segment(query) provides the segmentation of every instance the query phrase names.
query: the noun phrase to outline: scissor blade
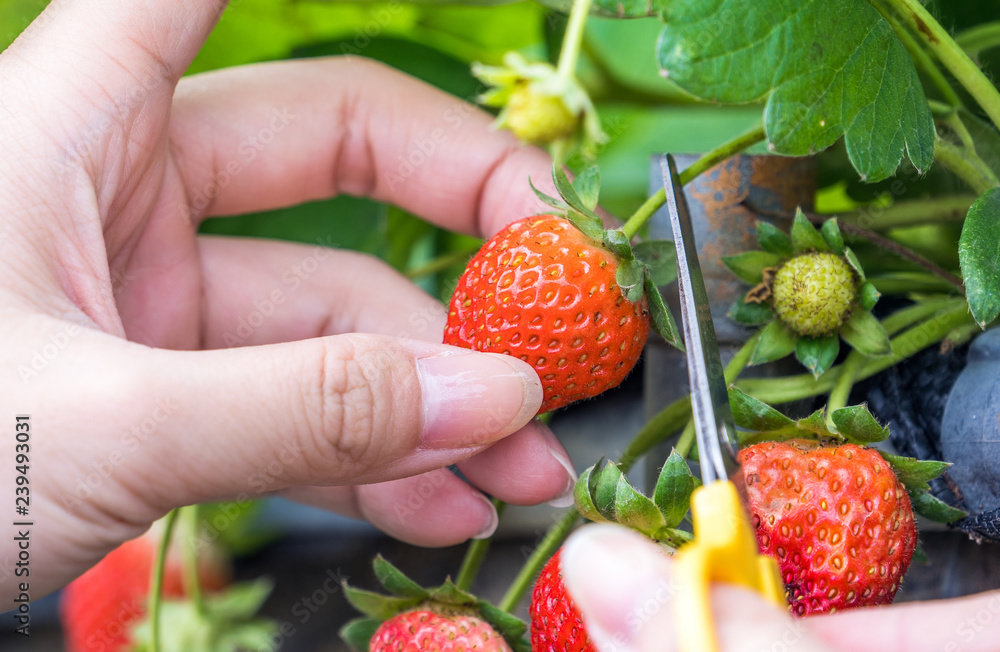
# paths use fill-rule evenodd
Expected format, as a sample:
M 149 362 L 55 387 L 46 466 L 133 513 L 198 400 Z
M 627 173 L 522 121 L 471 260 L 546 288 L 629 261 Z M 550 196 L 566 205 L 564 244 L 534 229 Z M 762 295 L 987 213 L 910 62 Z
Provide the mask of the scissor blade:
M 679 296 L 681 305 L 682 327 L 687 357 L 693 416 L 698 445 L 702 482 L 706 485 L 717 480 L 725 480 L 737 470 L 736 455 L 738 449 L 735 426 L 729 402 L 723 367 L 710 311 L 706 288 L 698 260 L 690 216 L 673 156 L 667 155 L 660 158 L 669 213 L 677 255 Z

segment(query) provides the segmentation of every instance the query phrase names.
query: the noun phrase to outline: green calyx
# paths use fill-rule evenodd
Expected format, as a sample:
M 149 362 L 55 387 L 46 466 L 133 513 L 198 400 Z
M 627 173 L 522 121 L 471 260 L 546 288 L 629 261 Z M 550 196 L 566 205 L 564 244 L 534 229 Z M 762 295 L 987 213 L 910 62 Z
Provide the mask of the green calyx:
M 585 471 L 578 480 L 575 491 L 575 499 L 578 510 L 586 518 L 593 521 L 615 523 L 634 529 L 650 538 L 675 548 L 679 548 L 692 539 L 692 533 L 678 528 L 689 509 L 690 495 L 699 482 L 692 474 L 686 460 L 675 449 L 663 465 L 651 498 L 646 496 L 633 487 L 617 465 L 609 461 L 602 466 L 601 462 Z
M 522 620 L 459 588 L 449 578 L 439 587 L 425 588 L 419 585 L 378 554 L 372 563 L 377 580 L 388 595 L 352 587 L 346 581 L 342 583 L 347 601 L 365 615 L 347 623 L 340 631 L 341 638 L 355 651 L 369 650 L 369 641 L 381 624 L 398 614 L 419 609 L 426 609 L 442 615 L 462 614 L 479 618 L 487 623 L 504 638 L 515 652 L 530 652 L 530 645 L 524 637 L 528 627 Z
M 676 254 L 673 242 L 665 240 L 648 240 L 632 246 L 623 228 L 606 230 L 596 211 L 600 186 L 600 174 L 597 165 L 583 170 L 571 183 L 559 162 L 554 161 L 552 179 L 559 196 L 555 198 L 540 191 L 528 180 L 538 199 L 557 210 L 551 212 L 570 221 L 586 236 L 612 253 L 618 262 L 616 281 L 623 295 L 632 303 L 637 303 L 646 298 L 653 328 L 671 345 L 682 349 L 681 339 L 672 315 L 666 307 L 658 287 L 672 282 L 676 277 Z
M 840 351 L 840 338 L 864 355 L 879 356 L 892 354 L 888 334 L 871 312 L 880 295 L 867 279 L 855 254 L 844 243 L 836 218 L 827 219 L 818 230 L 799 209 L 796 214 L 789 235 L 765 221 L 758 224 L 757 237 L 761 249 L 723 258 L 723 262 L 740 278 L 755 286 L 736 302 L 729 313 L 729 317 L 742 324 L 763 327 L 750 361 L 751 365 L 761 364 L 782 358 L 794 352 L 798 361 L 818 378 L 834 364 Z
M 579 139 L 584 151 L 592 153 L 594 148 L 607 140 L 595 108 L 588 94 L 573 76 L 562 74 L 548 62 L 529 62 L 517 52 L 507 52 L 501 66 L 488 66 L 476 63 L 472 68 L 473 75 L 491 88 L 478 98 L 481 105 L 502 107 L 494 126 L 509 129 L 523 141 L 534 144 L 544 145 L 573 138 Z
M 889 427 L 880 425 L 864 404 L 845 407 L 833 410 L 828 419 L 823 408 L 802 419 L 793 420 L 771 406 L 735 388 L 729 388 L 730 403 L 736 425 L 742 429 L 738 434 L 741 447 L 768 441 L 785 441 L 793 439 L 808 439 L 831 445 L 853 444 L 867 446 L 886 440 L 889 436 Z M 933 460 L 920 460 L 879 451 L 909 493 L 912 506 L 917 513 L 931 520 L 946 523 L 965 517 L 966 513 L 949 505 L 931 495 L 928 482 L 936 478 L 949 467 L 949 463 Z

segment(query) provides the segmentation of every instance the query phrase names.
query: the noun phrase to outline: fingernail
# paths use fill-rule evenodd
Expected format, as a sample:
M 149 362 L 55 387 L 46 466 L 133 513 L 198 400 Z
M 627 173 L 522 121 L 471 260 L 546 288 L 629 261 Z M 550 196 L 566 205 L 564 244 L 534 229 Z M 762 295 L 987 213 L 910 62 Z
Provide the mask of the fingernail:
M 494 442 L 520 429 L 538 412 L 542 398 L 542 386 L 532 367 L 510 356 L 469 352 L 443 355 L 417 359 L 417 366 L 421 385 L 424 410 L 423 445 L 429 448 L 462 448 L 486 445 Z
M 588 634 L 599 649 L 636 650 L 640 639 L 647 640 L 652 632 L 642 632 L 648 626 L 660 630 L 670 626 L 671 602 L 677 591 L 669 570 L 669 562 L 652 543 L 633 532 L 616 525 L 594 525 L 581 528 L 565 544 L 562 554 L 562 568 L 569 593 L 581 611 Z
M 550 506 L 557 508 L 564 508 L 575 504 L 574 493 L 578 477 L 575 468 L 561 443 L 552 431 L 545 424 L 538 423 L 538 427 L 542 431 L 545 442 L 553 458 L 567 471 L 567 483 L 563 493 L 548 502 Z
M 490 518 L 479 532 L 471 538 L 476 539 L 484 539 L 488 538 L 494 534 L 499 524 L 499 517 L 495 507 L 490 499 L 485 496 L 480 495 L 479 497 L 485 502 L 489 510 Z

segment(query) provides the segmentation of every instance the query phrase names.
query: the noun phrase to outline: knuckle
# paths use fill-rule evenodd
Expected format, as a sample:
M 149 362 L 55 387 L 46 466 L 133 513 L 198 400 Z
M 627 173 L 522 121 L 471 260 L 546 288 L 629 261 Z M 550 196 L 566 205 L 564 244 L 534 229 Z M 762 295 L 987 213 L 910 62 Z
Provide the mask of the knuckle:
M 396 430 L 397 397 L 407 382 L 398 382 L 405 373 L 402 369 L 413 365 L 403 364 L 400 356 L 369 338 L 362 336 L 343 336 L 321 342 L 316 360 L 310 362 L 314 367 L 307 377 L 313 379 L 304 384 L 305 432 L 313 458 L 328 472 L 333 466 L 340 479 L 346 479 L 370 469 L 392 453 L 393 441 L 401 435 Z

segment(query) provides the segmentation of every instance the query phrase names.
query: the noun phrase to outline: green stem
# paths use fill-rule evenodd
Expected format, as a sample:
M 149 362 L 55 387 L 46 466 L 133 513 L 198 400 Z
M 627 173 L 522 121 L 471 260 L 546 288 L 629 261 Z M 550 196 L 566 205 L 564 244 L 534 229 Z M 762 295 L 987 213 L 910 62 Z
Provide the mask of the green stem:
M 1000 129 L 1000 94 L 983 72 L 928 11 L 916 0 L 886 0 L 932 52 L 980 105 L 996 126 Z
M 975 195 L 956 195 L 937 198 L 897 202 L 885 208 L 875 207 L 866 207 L 855 212 L 838 215 L 838 220 L 843 224 L 853 224 L 876 231 L 883 231 L 891 229 L 918 226 L 931 223 L 952 222 L 960 222 L 964 220 L 969 208 L 976 199 Z
M 857 351 L 852 351 L 841 365 L 840 372 L 830 393 L 827 402 L 827 423 L 833 427 L 832 415 L 834 411 L 847 405 L 851 391 L 867 357 Z
M 764 127 L 760 124 L 730 140 L 703 155 L 683 171 L 679 173 L 679 180 L 683 186 L 710 168 L 766 138 Z M 622 230 L 630 240 L 634 237 L 646 222 L 666 201 L 666 194 L 664 188 L 648 198 L 627 221 Z
M 962 107 L 962 102 L 955 91 L 948 82 L 940 70 L 927 53 L 915 39 L 909 29 L 899 22 L 898 18 L 884 6 L 884 2 L 872 2 L 873 6 L 879 11 L 893 29 L 918 68 L 923 71 L 938 90 L 947 103 L 953 107 Z
M 868 281 L 883 295 L 899 295 L 908 296 L 914 293 L 947 293 L 955 291 L 955 287 L 946 281 L 932 274 L 917 272 L 896 272 L 891 274 L 869 277 Z
M 878 373 L 929 346 L 939 342 L 956 329 L 970 323 L 971 319 L 966 302 L 962 300 L 952 307 L 942 310 L 930 319 L 911 328 L 891 340 L 893 353 L 887 356 L 867 359 L 857 376 L 857 380 L 862 380 Z M 842 367 L 837 366 L 819 379 L 814 379 L 811 374 L 805 374 L 769 379 L 746 379 L 737 384 L 741 390 L 764 402 L 775 404 L 791 402 L 830 392 Z
M 696 431 L 693 417 L 689 418 L 675 447 L 677 451 L 682 457 L 687 458 L 691 451 L 694 445 L 696 437 Z
M 159 652 L 162 648 L 160 641 L 160 621 L 162 598 L 162 589 L 165 572 L 166 561 L 173 532 L 181 510 L 174 509 L 165 517 L 163 532 L 158 548 L 148 598 L 148 607 L 151 630 L 150 652 Z
M 690 416 L 691 412 L 690 396 L 684 395 L 665 407 L 644 425 L 628 445 L 620 458 L 619 465 L 623 473 L 629 470 L 643 455 L 683 426 Z
M 190 596 L 196 608 L 197 613 L 204 616 L 208 613 L 201 587 L 198 569 L 198 551 L 197 538 L 200 526 L 199 519 L 199 504 L 181 508 L 181 516 L 184 522 L 182 532 L 185 536 L 182 542 L 183 566 L 185 588 Z
M 955 42 L 971 57 L 976 57 L 981 51 L 995 47 L 1000 46 L 1000 21 L 995 21 L 975 26 L 960 33 L 955 36 Z
M 942 121 L 958 136 L 962 143 L 963 147 L 967 152 L 976 153 L 975 143 L 968 129 L 957 111 L 953 111 L 943 117 Z
M 483 539 L 476 539 L 471 541 L 467 549 L 454 584 L 463 591 L 469 591 L 490 547 L 493 536 Z M 502 516 L 506 503 L 495 498 L 491 500 L 496 510 L 498 518 Z
M 464 262 L 473 254 L 478 251 L 480 244 L 473 248 L 465 248 L 461 250 L 443 254 L 418 267 L 405 271 L 405 277 L 412 280 L 421 278 L 445 270 L 453 265 Z
M 935 159 L 958 176 L 978 194 L 982 194 L 987 190 L 1000 184 L 997 177 L 987 165 L 974 152 L 970 152 L 937 136 L 935 140 Z
M 515 610 L 521 599 L 528 590 L 538 573 L 546 562 L 555 552 L 572 530 L 579 517 L 578 511 L 571 509 L 560 520 L 552 526 L 543 539 L 524 564 L 498 605 L 501 610 L 511 613 Z
M 591 0 L 574 0 L 563 41 L 559 59 L 557 73 L 570 80 L 574 77 L 585 25 L 590 10 Z

